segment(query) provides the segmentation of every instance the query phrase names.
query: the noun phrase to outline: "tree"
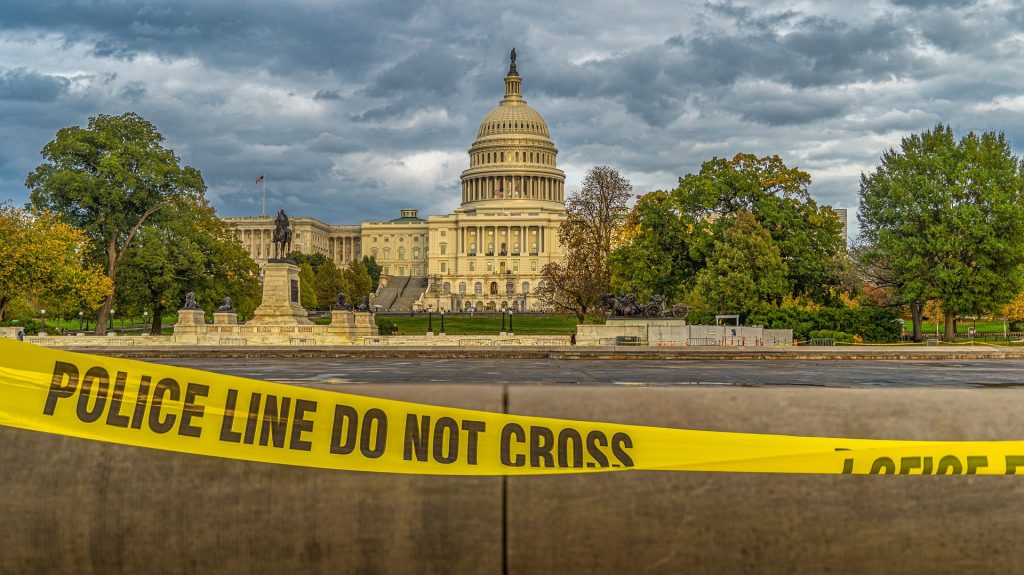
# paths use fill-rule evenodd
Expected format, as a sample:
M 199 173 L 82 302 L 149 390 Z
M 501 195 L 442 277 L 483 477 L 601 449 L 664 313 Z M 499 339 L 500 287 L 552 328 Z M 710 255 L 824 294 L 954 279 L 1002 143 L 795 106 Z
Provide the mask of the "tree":
M 300 299 L 300 305 L 307 310 L 317 309 L 319 304 L 316 293 L 316 287 L 315 276 L 312 267 L 309 263 L 301 263 L 299 267 Z
M 136 240 L 127 250 L 118 274 L 116 299 L 120 310 L 139 316 L 144 309 L 152 314 L 151 333 L 160 334 L 163 314 L 179 308 L 187 292 L 194 292 L 200 304 L 209 311 L 215 310 L 226 297 L 231 297 L 236 311 L 243 315 L 251 314 L 259 302 L 260 292 L 258 268 L 234 236 L 231 227 L 216 217 L 214 211 L 203 199 L 180 199 L 165 208 L 165 216 L 155 223 L 143 227 Z
M 692 223 L 677 215 L 668 192 L 656 191 L 641 196 L 627 218 L 621 233 L 622 243 L 609 256 L 609 266 L 612 272 L 611 284 L 616 293 L 636 293 L 643 301 L 656 294 L 664 295 L 670 301 L 679 301 L 688 290 L 688 286 L 701 262 L 695 260 L 689 248 L 692 240 Z
M 373 256 L 363 256 L 361 264 L 363 264 L 371 278 L 371 293 L 378 290 L 382 268 Z
M 807 190 L 812 178 L 806 172 L 786 166 L 778 155 L 759 157 L 750 154 L 738 154 L 730 160 L 715 158 L 703 164 L 699 173 L 684 176 L 672 194 L 679 212 L 692 219 L 695 233 L 709 228 L 716 240 L 720 239 L 729 219 L 740 211 L 749 211 L 770 235 L 787 265 L 787 278 L 789 294 L 808 297 L 819 303 L 829 303 L 838 296 L 846 248 L 839 219 L 830 208 L 817 205 Z M 699 260 L 702 253 L 706 257 L 715 242 L 697 239 L 691 249 Z
M 314 278 L 317 300 L 321 306 L 328 306 L 333 304 L 336 300 L 337 294 L 343 290 L 343 284 L 342 271 L 331 260 L 327 260 L 314 270 Z
M 173 151 L 162 147 L 163 137 L 152 124 L 133 112 L 118 116 L 99 115 L 90 119 L 87 128 L 72 126 L 59 130 L 55 139 L 43 147 L 42 154 L 46 161 L 27 176 L 26 185 L 31 191 L 31 201 L 34 206 L 60 213 L 64 221 L 83 230 L 91 242 L 90 255 L 104 266 L 108 278 L 114 283 L 125 253 L 146 223 L 159 217 L 158 212 L 176 198 L 203 196 L 205 185 L 198 171 L 188 166 L 181 167 Z M 112 292 L 103 302 L 95 333 L 104 334 L 113 301 Z
M 951 342 L 955 337 L 955 318 L 959 313 L 976 315 L 994 311 L 1014 298 L 1022 287 L 1024 258 L 1024 174 L 1003 135 L 990 132 L 980 135 L 970 132 L 957 142 L 949 126 L 938 125 L 932 130 L 903 138 L 899 152 L 891 149 L 884 153 L 880 164 L 872 174 L 862 174 L 860 192 L 861 243 L 865 245 L 867 262 L 888 261 L 901 301 L 916 307 L 931 299 L 939 301 L 945 318 L 945 338 Z
M 348 265 L 342 273 L 341 291 L 345 293 L 346 301 L 351 305 L 358 305 L 364 297 L 368 296 L 373 288 L 373 280 L 366 265 L 362 262 L 353 260 Z
M 314 274 L 318 272 L 321 266 L 328 264 L 334 265 L 327 256 L 321 253 L 309 254 L 295 251 L 288 254 L 287 258 L 292 260 L 296 265 L 309 264 L 311 267 Z
M 721 313 L 746 313 L 765 308 L 767 303 L 779 303 L 788 290 L 786 279 L 787 267 L 782 260 L 779 249 L 769 234 L 751 213 L 740 210 L 723 234 L 723 238 L 715 243 L 707 266 L 696 275 L 696 291 L 711 308 Z
M 80 306 L 93 308 L 112 291 L 111 281 L 96 267 L 83 260 L 82 254 L 88 242 L 83 232 L 63 222 L 54 214 L 46 211 L 32 212 L 0 203 L 0 263 L 0 320 L 5 319 L 5 312 L 10 302 L 17 297 L 33 298 L 54 297 L 73 302 L 76 309 Z
M 628 212 L 626 205 L 631 195 L 632 185 L 614 169 L 606 166 L 597 166 L 589 171 L 579 192 L 570 195 L 566 202 L 566 217 L 558 228 L 559 239 L 565 251 L 564 262 L 547 264 L 542 270 L 543 289 L 539 290 L 538 297 L 547 304 L 563 311 L 575 314 L 580 321 L 599 303 L 601 294 L 611 290 L 611 275 L 608 259 Z

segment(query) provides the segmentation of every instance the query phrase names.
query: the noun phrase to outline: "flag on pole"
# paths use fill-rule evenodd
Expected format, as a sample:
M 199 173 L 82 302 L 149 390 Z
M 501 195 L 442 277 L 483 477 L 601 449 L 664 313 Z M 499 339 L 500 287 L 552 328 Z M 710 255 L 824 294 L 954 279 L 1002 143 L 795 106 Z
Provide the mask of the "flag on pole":
M 256 179 L 256 183 L 264 183 L 264 176 L 261 175 L 261 176 Z

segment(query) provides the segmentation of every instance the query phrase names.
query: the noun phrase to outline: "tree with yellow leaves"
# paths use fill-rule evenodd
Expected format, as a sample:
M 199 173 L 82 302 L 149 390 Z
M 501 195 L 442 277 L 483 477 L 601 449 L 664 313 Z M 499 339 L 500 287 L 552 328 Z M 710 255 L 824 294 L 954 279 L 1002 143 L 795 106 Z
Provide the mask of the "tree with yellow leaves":
M 32 212 L 0 203 L 0 236 L 5 240 L 0 243 L 0 273 L 0 320 L 3 320 L 7 306 L 14 298 L 21 297 L 34 299 L 59 297 L 74 300 L 76 304 L 95 309 L 112 293 L 113 284 L 97 266 L 86 264 L 84 257 L 88 244 L 84 232 L 63 222 L 54 214 L 46 211 Z

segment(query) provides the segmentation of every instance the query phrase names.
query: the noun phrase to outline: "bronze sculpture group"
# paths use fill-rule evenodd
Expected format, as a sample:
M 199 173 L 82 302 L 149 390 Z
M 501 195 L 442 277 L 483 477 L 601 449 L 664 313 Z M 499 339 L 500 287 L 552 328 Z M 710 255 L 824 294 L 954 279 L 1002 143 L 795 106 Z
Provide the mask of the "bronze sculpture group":
M 664 295 L 654 295 L 648 303 L 638 301 L 636 294 L 615 295 L 611 293 L 601 295 L 601 304 L 611 318 L 659 318 L 667 314 L 675 318 L 685 318 L 691 309 L 684 304 L 666 305 Z

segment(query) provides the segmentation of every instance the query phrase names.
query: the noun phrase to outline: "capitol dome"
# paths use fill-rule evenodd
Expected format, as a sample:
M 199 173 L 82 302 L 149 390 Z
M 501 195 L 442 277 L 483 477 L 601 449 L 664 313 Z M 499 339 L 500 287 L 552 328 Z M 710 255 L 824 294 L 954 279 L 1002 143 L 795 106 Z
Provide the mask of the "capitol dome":
M 509 71 L 505 79 L 505 97 L 481 122 L 476 140 L 469 149 L 470 167 L 462 173 L 462 207 L 471 209 L 481 207 L 524 207 L 531 203 L 540 209 L 546 206 L 556 209 L 564 209 L 564 173 L 556 167 L 557 149 L 551 140 L 547 125 L 540 114 L 527 105 L 521 94 L 521 78 L 516 70 L 515 53 L 513 49 Z

